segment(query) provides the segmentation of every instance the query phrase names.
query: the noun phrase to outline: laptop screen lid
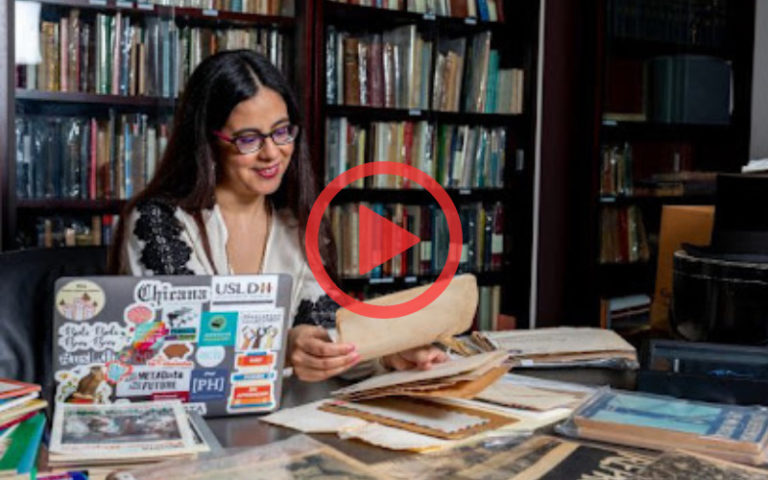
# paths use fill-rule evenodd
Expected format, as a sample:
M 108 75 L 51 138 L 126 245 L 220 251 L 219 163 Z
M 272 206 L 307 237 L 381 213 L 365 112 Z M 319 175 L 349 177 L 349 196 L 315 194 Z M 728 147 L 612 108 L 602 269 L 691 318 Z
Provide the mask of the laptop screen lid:
M 113 276 L 61 277 L 55 284 L 53 339 L 53 365 L 56 402 L 109 403 L 117 401 L 143 401 L 157 399 L 181 399 L 189 409 L 208 417 L 275 411 L 279 406 L 290 312 L 292 278 L 286 274 L 207 276 L 155 276 L 147 277 Z

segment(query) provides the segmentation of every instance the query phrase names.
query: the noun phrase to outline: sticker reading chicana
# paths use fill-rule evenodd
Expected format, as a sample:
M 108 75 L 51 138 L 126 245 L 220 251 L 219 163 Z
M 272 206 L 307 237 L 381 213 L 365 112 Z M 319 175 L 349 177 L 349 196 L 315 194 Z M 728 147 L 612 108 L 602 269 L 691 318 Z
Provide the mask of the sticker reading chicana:
M 66 284 L 57 292 L 55 300 L 57 311 L 65 318 L 69 320 L 79 321 L 88 320 L 94 317 L 100 313 L 104 307 L 106 299 L 103 289 L 99 285 L 89 280 L 80 279 L 71 281 Z
M 210 301 L 210 287 L 206 286 L 179 286 L 175 287 L 169 283 L 156 280 L 143 280 L 136 284 L 134 291 L 134 299 L 138 302 L 145 303 L 157 308 L 173 304 L 201 304 Z

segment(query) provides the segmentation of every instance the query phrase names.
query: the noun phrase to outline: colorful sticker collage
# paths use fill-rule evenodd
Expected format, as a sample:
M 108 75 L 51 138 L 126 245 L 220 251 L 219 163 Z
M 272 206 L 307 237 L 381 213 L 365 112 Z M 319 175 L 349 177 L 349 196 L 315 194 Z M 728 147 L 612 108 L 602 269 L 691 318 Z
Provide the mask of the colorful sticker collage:
M 162 280 L 122 277 L 98 277 L 70 280 L 58 288 L 56 299 L 57 334 L 54 349 L 57 388 L 56 402 L 105 403 L 116 401 L 179 399 L 190 409 L 205 415 L 268 411 L 276 407 L 279 360 L 284 341 L 287 305 L 278 305 L 278 275 L 249 276 L 188 277 L 183 282 L 200 283 L 204 278 L 207 284 L 181 285 L 171 277 Z M 125 296 L 129 286 L 132 296 Z

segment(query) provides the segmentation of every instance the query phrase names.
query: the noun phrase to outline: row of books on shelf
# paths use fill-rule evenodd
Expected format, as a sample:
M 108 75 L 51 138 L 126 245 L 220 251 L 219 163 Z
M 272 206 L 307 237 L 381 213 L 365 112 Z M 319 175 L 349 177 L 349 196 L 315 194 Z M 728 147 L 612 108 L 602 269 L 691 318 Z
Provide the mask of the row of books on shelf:
M 646 59 L 615 57 L 607 61 L 605 107 L 604 120 L 610 124 L 617 121 L 632 122 L 650 122 L 662 124 L 682 124 L 724 126 L 731 123 L 733 87 L 732 82 L 733 74 L 731 62 L 727 59 L 709 55 L 674 54 L 656 56 Z
M 502 128 L 470 127 L 466 125 L 433 124 L 425 121 L 413 122 L 373 122 L 369 126 L 353 124 L 345 117 L 332 117 L 327 119 L 326 168 L 328 182 L 343 172 L 366 162 L 385 161 L 399 162 L 416 167 L 433 177 L 443 186 L 451 188 L 503 188 L 506 147 L 506 131 Z M 355 181 L 350 187 L 357 188 L 385 188 L 398 189 L 421 188 L 404 177 L 388 175 L 376 175 Z
M 498 330 L 499 323 L 498 321 L 501 314 L 501 300 L 502 288 L 499 284 L 492 286 L 480 286 L 479 290 L 478 309 L 476 317 L 475 330 L 488 331 L 493 331 Z
M 107 118 L 70 117 L 27 115 L 17 116 L 15 121 L 16 149 L 16 189 L 18 198 L 126 199 L 142 189 L 153 174 L 167 143 L 170 129 L 170 119 L 164 122 L 152 120 L 145 114 L 117 114 L 111 109 Z
M 633 194 L 633 176 L 632 147 L 627 141 L 622 144 L 604 144 L 601 148 L 601 159 L 600 196 L 628 196 Z
M 482 32 L 470 37 L 446 38 L 431 39 L 420 33 L 415 25 L 405 25 L 381 33 L 355 34 L 338 30 L 332 26 L 328 27 L 326 42 L 326 99 L 328 104 L 409 109 L 430 109 L 440 111 L 517 114 L 523 113 L 524 71 L 518 68 L 501 68 L 499 51 L 491 48 L 491 32 Z
M 338 270 L 343 277 L 359 277 L 359 246 L 358 232 L 360 224 L 359 205 L 364 205 L 383 217 L 418 236 L 421 241 L 416 246 L 376 267 L 366 275 L 371 278 L 396 277 L 439 274 L 445 264 L 449 248 L 449 232 L 444 212 L 433 205 L 420 205 L 351 203 L 331 207 L 331 225 L 337 245 Z M 501 202 L 487 205 L 479 202 L 463 205 L 458 209 L 462 225 L 463 243 L 459 267 L 459 272 L 474 272 L 497 271 L 502 268 L 504 245 L 503 225 L 504 209 Z M 382 236 L 373 232 L 371 236 L 374 240 L 373 249 L 377 248 L 376 242 L 383 242 Z
M 17 240 L 19 245 L 23 247 L 52 248 L 57 247 L 92 246 L 110 245 L 113 237 L 114 229 L 117 225 L 120 216 L 111 214 L 101 215 L 65 215 L 37 217 L 33 226 L 34 230 L 28 230 L 20 229 Z
M 272 28 L 205 28 L 194 26 L 177 26 L 175 20 L 149 16 L 137 20 L 120 12 L 113 14 L 96 13 L 93 17 L 74 8 L 57 21 L 41 21 L 40 28 L 41 63 L 17 65 L 17 88 L 36 90 L 176 98 L 194 69 L 204 58 L 221 50 L 244 48 L 255 50 L 268 56 L 272 62 L 285 72 L 285 35 Z
M 291 17 L 295 15 L 295 0 L 144 0 L 145 2 L 165 6 L 184 8 L 198 8 L 206 10 L 216 10 L 275 16 L 282 16 Z
M 727 25 L 728 3 L 720 0 L 609 0 L 608 5 L 608 20 L 610 29 L 617 37 L 636 38 L 687 45 L 722 46 L 727 39 Z
M 648 240 L 641 210 L 635 205 L 629 206 L 606 206 L 601 209 L 601 218 L 600 227 L 601 237 L 599 262 L 605 264 L 647 262 L 650 258 L 650 253 Z
M 504 21 L 503 0 L 335 0 L 340 3 L 372 7 L 394 10 L 404 10 L 417 13 L 464 18 L 478 18 L 484 21 Z

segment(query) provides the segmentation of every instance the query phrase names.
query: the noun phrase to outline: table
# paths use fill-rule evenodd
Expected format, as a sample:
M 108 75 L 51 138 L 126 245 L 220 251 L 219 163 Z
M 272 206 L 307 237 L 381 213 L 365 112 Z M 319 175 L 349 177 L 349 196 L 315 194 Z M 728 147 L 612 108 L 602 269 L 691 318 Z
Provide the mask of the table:
M 260 421 L 258 416 L 237 416 L 209 419 L 207 423 L 223 447 L 238 447 L 259 446 L 287 438 L 298 433 L 293 430 L 271 425 Z M 635 389 L 635 371 L 619 371 L 603 369 L 538 369 L 536 370 L 518 370 L 514 372 L 538 377 L 596 386 L 609 385 L 615 388 Z M 302 382 L 293 376 L 284 380 L 282 407 L 293 407 L 328 397 L 332 391 L 350 383 L 340 379 L 333 379 L 323 382 L 312 383 Z M 375 463 L 411 454 L 407 453 L 389 451 L 357 441 L 342 440 L 334 434 L 313 434 L 312 437 L 364 463 Z

